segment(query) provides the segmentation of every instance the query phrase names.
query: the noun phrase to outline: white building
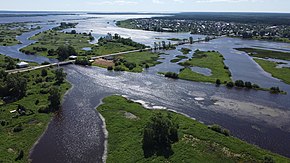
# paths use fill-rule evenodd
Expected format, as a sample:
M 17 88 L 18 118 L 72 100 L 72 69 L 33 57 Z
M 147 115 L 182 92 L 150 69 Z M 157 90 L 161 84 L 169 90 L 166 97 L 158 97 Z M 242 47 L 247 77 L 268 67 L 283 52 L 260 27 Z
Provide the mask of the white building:
M 16 64 L 18 68 L 24 68 L 29 67 L 29 64 L 26 62 L 21 62 Z

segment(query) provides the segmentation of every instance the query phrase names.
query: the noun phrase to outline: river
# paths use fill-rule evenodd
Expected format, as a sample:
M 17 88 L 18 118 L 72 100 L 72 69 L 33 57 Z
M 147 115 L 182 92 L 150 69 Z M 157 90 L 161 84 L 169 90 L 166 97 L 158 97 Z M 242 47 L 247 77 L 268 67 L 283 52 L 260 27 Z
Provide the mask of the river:
M 67 79 L 74 86 L 66 95 L 62 105 L 63 109 L 53 118 L 46 131 L 33 150 L 31 156 L 32 162 L 101 162 L 104 151 L 104 135 L 102 129 L 103 122 L 95 108 L 99 105 L 104 97 L 114 94 L 124 95 L 133 100 L 137 100 L 149 108 L 165 108 L 185 114 L 206 124 L 217 123 L 230 130 L 233 135 L 246 141 L 277 153 L 290 157 L 290 99 L 290 95 L 273 95 L 268 92 L 251 90 L 228 89 L 224 87 L 217 87 L 212 84 L 168 79 L 156 73 L 160 71 L 173 71 L 178 72 L 181 67 L 169 61 L 181 54 L 178 49 L 185 47 L 195 50 L 218 50 L 225 58 L 225 63 L 230 69 L 234 80 L 240 79 L 258 84 L 264 87 L 278 86 L 285 91 L 290 92 L 290 86 L 272 77 L 258 65 L 245 53 L 233 49 L 239 47 L 256 47 L 273 48 L 283 51 L 290 50 L 290 44 L 238 39 L 223 37 L 211 41 L 179 46 L 176 50 L 165 51 L 168 55 L 162 55 L 162 63 L 142 73 L 114 72 L 109 72 L 105 69 L 94 67 L 83 67 L 71 65 L 63 67 L 68 74 Z M 117 33 L 125 37 L 129 37 L 138 42 L 148 45 L 152 45 L 154 41 L 161 41 L 170 38 L 187 38 L 191 35 L 187 33 L 160 33 L 119 28 L 114 24 L 115 20 L 121 20 L 134 17 L 149 17 L 151 16 L 121 15 L 83 15 L 71 16 L 47 16 L 42 19 L 43 31 L 50 28 L 56 24 L 45 24 L 50 20 L 55 20 L 56 23 L 69 18 L 80 23 L 75 29 L 79 32 L 91 32 L 97 38 L 108 33 Z M 19 46 L 0 47 L 0 52 L 13 57 L 40 63 L 46 59 L 40 59 L 36 56 L 28 56 L 18 52 Z M 20 36 L 24 45 L 31 43 L 25 40 L 40 31 L 33 31 Z M 196 101 L 195 97 L 203 97 L 205 101 Z M 205 37 L 198 35 L 192 35 L 196 39 Z M 26 18 L 33 20 L 30 16 Z M 189 56 L 193 55 L 191 51 Z

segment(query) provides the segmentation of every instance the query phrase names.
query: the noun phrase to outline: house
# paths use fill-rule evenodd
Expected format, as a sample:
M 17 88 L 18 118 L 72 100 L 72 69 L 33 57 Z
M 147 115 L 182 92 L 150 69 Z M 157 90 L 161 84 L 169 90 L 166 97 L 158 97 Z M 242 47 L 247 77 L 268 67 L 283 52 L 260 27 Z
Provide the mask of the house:
M 29 67 L 29 64 L 26 62 L 21 62 L 16 64 L 17 68 L 24 68 Z
M 77 56 L 69 56 L 69 59 L 72 60 L 76 60 L 77 58 Z

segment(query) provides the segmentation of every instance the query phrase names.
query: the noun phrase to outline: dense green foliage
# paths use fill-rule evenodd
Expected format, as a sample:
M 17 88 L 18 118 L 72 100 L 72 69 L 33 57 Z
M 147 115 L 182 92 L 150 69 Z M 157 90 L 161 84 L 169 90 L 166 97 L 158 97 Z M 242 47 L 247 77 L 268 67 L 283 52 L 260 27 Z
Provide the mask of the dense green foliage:
M 26 90 L 24 96 L 20 98 L 13 102 L 10 101 L 6 103 L 0 102 L 0 119 L 1 123 L 0 128 L 0 162 L 14 162 L 18 160 L 17 162 L 29 162 L 28 158 L 30 150 L 33 145 L 44 131 L 46 127 L 52 116 L 52 114 L 42 114 L 40 110 L 45 110 L 50 105 L 49 98 L 49 92 L 50 88 L 56 86 L 55 74 L 53 70 L 47 68 L 47 75 L 42 77 L 42 70 L 37 70 L 21 74 L 17 74 L 13 75 L 13 78 L 26 80 Z M 63 83 L 58 86 L 62 96 L 71 86 L 67 83 Z M 12 110 L 16 110 L 16 112 L 11 112 Z M 3 80 L 2 76 L 0 80 Z
M 79 23 L 71 23 L 61 22 L 59 26 L 58 27 L 54 27 L 53 30 L 63 30 L 69 28 L 75 28 L 75 26 Z M 74 34 L 76 34 L 75 32 Z
M 173 152 L 171 146 L 171 145 L 179 140 L 178 137 L 178 124 L 176 124 L 170 115 L 165 116 L 161 113 L 157 113 L 151 117 L 149 123 L 148 121 L 145 127 L 144 127 L 142 143 L 143 152 L 145 157 L 150 157 L 154 155 L 163 156 L 167 158 L 174 153 Z
M 210 82 L 215 83 L 218 78 L 222 82 L 220 83 L 230 82 L 231 80 L 231 75 L 230 71 L 226 67 L 223 61 L 224 59 L 222 55 L 220 53 L 216 52 L 210 52 L 196 51 L 192 58 L 185 62 L 179 64 L 186 67 L 180 71 L 179 76 L 179 78 L 182 79 L 196 81 L 206 82 Z M 212 74 L 211 76 L 207 76 L 194 72 L 189 68 L 191 66 L 199 66 L 197 67 L 207 68 L 211 70 Z
M 271 159 L 277 162 L 289 162 L 290 160 L 286 158 L 269 152 L 259 148 L 257 146 L 251 145 L 231 136 L 227 136 L 211 129 L 207 126 L 180 114 L 172 113 L 162 110 L 146 110 L 141 105 L 128 100 L 119 96 L 112 96 L 104 99 L 102 105 L 97 108 L 97 109 L 106 120 L 106 127 L 109 133 L 108 136 L 108 155 L 107 162 L 158 162 L 263 162 L 267 157 L 267 160 Z M 174 121 L 179 126 L 178 131 L 179 141 L 171 145 L 173 154 L 167 158 L 157 155 L 147 158 L 144 155 L 142 147 L 142 141 L 144 128 L 152 116 L 160 113 L 164 115 L 169 113 Z
M 173 72 L 166 72 L 164 75 L 164 76 L 169 78 L 178 79 L 179 78 L 177 73 Z
M 262 58 L 272 58 L 277 59 L 286 60 L 290 61 L 290 53 L 276 51 L 268 50 L 259 49 L 249 48 L 237 48 L 236 50 L 242 51 L 248 53 L 250 56 Z
M 89 59 L 90 58 L 84 57 L 78 57 L 75 62 L 75 64 L 80 65 L 87 66 L 85 65 L 91 66 L 92 64 Z

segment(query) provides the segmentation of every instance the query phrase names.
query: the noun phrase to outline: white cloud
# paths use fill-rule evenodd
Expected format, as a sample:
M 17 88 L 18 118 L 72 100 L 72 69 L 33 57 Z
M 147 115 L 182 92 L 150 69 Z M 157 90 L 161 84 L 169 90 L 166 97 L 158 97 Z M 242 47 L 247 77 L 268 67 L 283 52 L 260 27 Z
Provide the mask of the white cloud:
M 94 6 L 99 5 L 137 5 L 138 3 L 137 1 L 125 0 L 112 0 L 114 1 L 109 1 L 93 2 L 86 2 L 86 4 L 91 5 L 96 5 Z

